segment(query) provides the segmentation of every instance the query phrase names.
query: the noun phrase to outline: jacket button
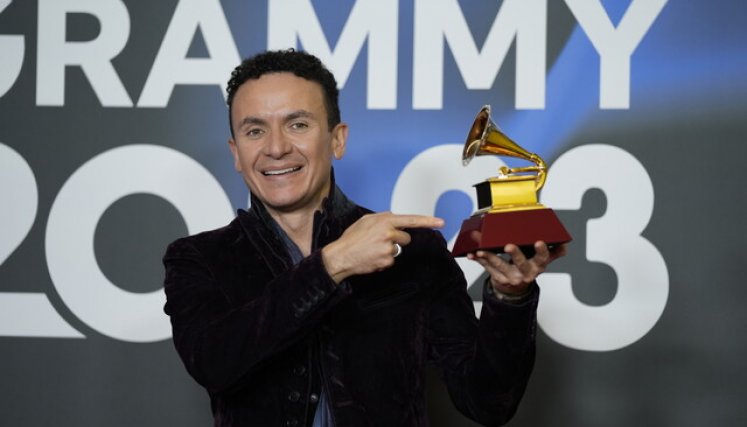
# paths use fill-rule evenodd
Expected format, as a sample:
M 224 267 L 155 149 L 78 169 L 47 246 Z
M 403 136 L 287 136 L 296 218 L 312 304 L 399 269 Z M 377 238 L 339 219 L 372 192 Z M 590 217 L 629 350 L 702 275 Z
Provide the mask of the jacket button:
M 316 394 L 314 393 L 309 396 L 309 400 L 310 402 L 315 404 L 316 403 L 319 401 L 319 396 Z
M 291 419 L 287 419 L 285 425 L 288 427 L 294 427 L 298 425 L 298 421 L 294 418 L 289 418 Z
M 293 372 L 295 375 L 299 376 L 303 376 L 306 372 L 306 367 L 303 365 L 298 365 L 294 367 Z
M 292 402 L 298 402 L 301 396 L 299 392 L 297 391 L 291 391 L 288 396 L 288 400 Z

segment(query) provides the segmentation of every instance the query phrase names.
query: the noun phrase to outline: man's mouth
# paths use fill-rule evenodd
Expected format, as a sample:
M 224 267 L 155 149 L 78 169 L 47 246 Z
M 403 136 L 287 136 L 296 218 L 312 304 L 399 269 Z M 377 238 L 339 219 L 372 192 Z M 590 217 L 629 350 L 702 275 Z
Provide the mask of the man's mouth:
M 283 175 L 295 172 L 301 169 L 301 166 L 296 166 L 298 167 L 293 167 L 281 169 L 262 171 L 263 175 L 268 176 L 276 176 Z

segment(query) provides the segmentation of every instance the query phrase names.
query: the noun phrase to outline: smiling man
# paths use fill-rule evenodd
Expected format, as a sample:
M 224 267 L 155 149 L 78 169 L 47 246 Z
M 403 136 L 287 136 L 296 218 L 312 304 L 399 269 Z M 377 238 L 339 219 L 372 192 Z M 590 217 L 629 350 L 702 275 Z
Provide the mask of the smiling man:
M 235 160 L 235 167 L 243 176 L 250 190 L 262 203 L 271 215 L 298 245 L 305 255 L 309 254 L 311 246 L 311 218 L 329 192 L 331 181 L 331 158 L 341 159 L 344 152 L 348 131 L 347 125 L 339 122 L 333 125 L 328 122 L 322 89 L 319 84 L 287 72 L 266 74 L 246 82 L 235 91 L 231 108 L 231 121 L 234 129 L 229 144 Z
M 171 318 L 175 346 L 189 373 L 208 391 L 216 426 L 427 426 L 424 378 L 425 363 L 434 363 L 439 370 L 457 409 L 483 425 L 502 425 L 514 414 L 534 364 L 537 294 L 535 279 L 554 258 L 564 255 L 565 246 L 550 251 L 542 241 L 535 244 L 536 255 L 528 260 L 514 244 L 505 246 L 511 261 L 480 251 L 469 256 L 488 270 L 480 321 L 476 319 L 463 274 L 449 253 L 441 234 L 431 229 L 443 226 L 443 221 L 435 217 L 372 212 L 351 202 L 335 184 L 331 160 L 344 157 L 349 128 L 340 119 L 336 80 L 315 56 L 291 50 L 262 53 L 245 61 L 235 69 L 227 87 L 231 136 L 229 143 L 235 166 L 251 191 L 252 205 L 225 227 L 175 241 L 164 255 L 166 312 Z

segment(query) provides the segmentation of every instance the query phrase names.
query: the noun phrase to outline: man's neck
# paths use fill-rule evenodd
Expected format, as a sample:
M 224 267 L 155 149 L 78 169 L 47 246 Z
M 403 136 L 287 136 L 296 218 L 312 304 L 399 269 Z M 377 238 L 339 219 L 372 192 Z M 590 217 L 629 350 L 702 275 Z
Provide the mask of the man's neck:
M 311 251 L 314 215 L 318 209 L 309 209 L 301 211 L 285 212 L 276 211 L 268 208 L 268 212 L 293 242 L 297 245 L 304 257 L 308 256 Z

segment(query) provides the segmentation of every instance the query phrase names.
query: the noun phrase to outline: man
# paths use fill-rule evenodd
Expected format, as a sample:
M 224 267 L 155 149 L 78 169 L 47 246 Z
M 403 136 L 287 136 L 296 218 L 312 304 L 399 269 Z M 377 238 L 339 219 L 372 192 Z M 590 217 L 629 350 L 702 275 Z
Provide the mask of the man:
M 551 252 L 543 242 L 535 244 L 536 256 L 527 260 L 515 245 L 505 247 L 512 261 L 479 251 L 469 256 L 489 271 L 480 322 L 476 319 L 463 274 L 447 250 L 442 236 L 430 229 L 443 226 L 443 220 L 434 217 L 371 212 L 350 202 L 335 184 L 331 162 L 344 156 L 349 127 L 340 121 L 336 81 L 315 56 L 290 50 L 263 53 L 243 62 L 234 71 L 227 87 L 231 135 L 229 145 L 236 166 L 251 191 L 251 210 L 243 211 L 226 227 L 178 240 L 170 245 L 165 256 L 166 313 L 171 316 L 174 343 L 189 373 L 209 392 L 216 426 L 422 426 L 427 424 L 424 391 L 424 365 L 431 361 L 438 367 L 458 410 L 486 426 L 503 424 L 513 415 L 528 381 L 534 359 L 535 312 L 539 293 L 534 278 L 566 248 Z

